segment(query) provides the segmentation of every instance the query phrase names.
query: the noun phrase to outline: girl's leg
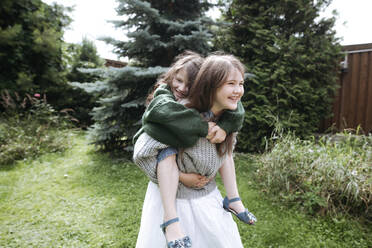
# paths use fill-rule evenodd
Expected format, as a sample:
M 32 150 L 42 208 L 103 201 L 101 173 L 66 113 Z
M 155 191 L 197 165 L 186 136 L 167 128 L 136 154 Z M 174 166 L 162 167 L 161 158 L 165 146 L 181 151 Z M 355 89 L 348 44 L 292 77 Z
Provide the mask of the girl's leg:
M 159 186 L 164 212 L 164 216 L 163 218 L 164 222 L 177 217 L 176 206 L 176 195 L 178 187 L 179 177 L 179 172 L 178 167 L 176 161 L 176 156 L 177 155 L 173 154 L 158 162 L 157 171 L 157 175 Z M 185 236 L 180 225 L 180 222 L 175 222 L 166 227 L 165 235 L 166 235 L 167 242 L 182 238 Z
M 234 161 L 231 153 L 230 155 L 228 155 L 224 162 L 222 167 L 219 170 L 226 192 L 228 199 L 232 199 L 239 196 L 236 180 L 235 168 Z M 230 202 L 229 207 L 236 211 L 238 213 L 239 213 L 245 210 L 244 206 L 242 202 L 243 201 L 241 201 Z

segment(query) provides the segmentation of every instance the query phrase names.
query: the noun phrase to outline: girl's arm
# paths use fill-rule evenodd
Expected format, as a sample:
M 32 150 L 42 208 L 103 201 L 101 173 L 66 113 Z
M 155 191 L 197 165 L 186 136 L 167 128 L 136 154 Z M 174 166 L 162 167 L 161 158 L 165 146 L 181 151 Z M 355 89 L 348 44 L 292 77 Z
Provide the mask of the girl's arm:
M 193 188 L 201 188 L 205 186 L 205 185 L 211 180 L 206 177 L 199 174 L 193 173 L 184 173 L 180 171 L 179 174 L 179 181 L 185 185 L 186 187 Z
M 225 131 L 227 135 L 231 133 L 236 132 L 240 130 L 242 126 L 244 121 L 245 111 L 241 101 L 240 102 L 239 100 L 237 109 L 233 111 L 231 110 L 227 110 L 223 112 L 223 113 L 216 124 Z
M 154 98 L 147 108 L 142 118 L 143 130 L 152 137 L 160 142 L 173 147 L 181 148 L 185 148 L 193 146 L 199 138 L 208 136 L 212 143 L 221 143 L 229 133 L 234 132 L 240 129 L 243 123 L 244 117 L 244 109 L 240 101 L 238 104 L 238 108 L 233 111 L 229 110 L 224 112 L 220 118 L 215 129 L 219 127 L 224 130 L 213 130 L 209 136 L 208 123 L 201 117 L 199 112 L 194 109 L 187 108 L 184 105 L 177 102 L 168 86 L 164 84 L 158 87 L 154 94 Z
M 213 122 L 208 122 L 209 126 L 208 136 L 206 137 L 210 142 L 215 144 L 220 143 L 224 141 L 227 135 L 225 131 Z
M 226 110 L 221 116 L 215 126 L 210 126 L 208 134 L 207 139 L 209 139 L 211 143 L 219 143 L 223 142 L 228 134 L 236 132 L 240 130 L 243 124 L 245 113 L 244 108 L 241 102 L 239 100 L 238 104 L 237 109 L 233 111 L 229 110 Z
M 171 187 L 172 183 L 176 181 L 169 179 L 171 172 L 177 171 L 179 178 L 176 180 L 178 185 L 178 180 L 186 186 L 190 188 L 201 188 L 211 180 L 206 177 L 196 173 L 184 173 L 179 171 L 175 156 L 172 156 L 178 154 L 178 150 L 173 148 L 169 147 L 168 148 L 161 150 L 157 156 L 158 167 L 157 172 L 158 178 L 160 175 L 163 179 L 163 183 L 165 180 L 167 183 L 167 187 Z M 166 192 L 166 188 L 163 187 L 163 191 Z M 159 185 L 161 180 L 159 179 Z
M 178 148 L 185 148 L 193 146 L 200 137 L 206 137 L 208 133 L 208 123 L 202 119 L 202 118 L 197 110 L 188 108 L 177 102 L 167 85 L 162 85 L 154 92 L 154 98 L 147 108 L 142 118 L 143 130 L 153 138 L 164 144 Z

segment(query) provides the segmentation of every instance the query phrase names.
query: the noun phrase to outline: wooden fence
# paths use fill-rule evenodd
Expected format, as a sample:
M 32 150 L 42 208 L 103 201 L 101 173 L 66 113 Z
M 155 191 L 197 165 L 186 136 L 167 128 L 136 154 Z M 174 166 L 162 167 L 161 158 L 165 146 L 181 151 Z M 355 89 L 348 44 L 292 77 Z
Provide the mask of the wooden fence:
M 346 129 L 356 129 L 359 125 L 364 133 L 372 132 L 372 43 L 367 44 L 344 46 L 343 50 L 345 53 L 345 59 L 343 62 L 343 68 L 339 79 L 340 86 L 333 105 L 333 117 L 322 122 L 320 128 L 322 132 L 332 126 L 338 131 Z

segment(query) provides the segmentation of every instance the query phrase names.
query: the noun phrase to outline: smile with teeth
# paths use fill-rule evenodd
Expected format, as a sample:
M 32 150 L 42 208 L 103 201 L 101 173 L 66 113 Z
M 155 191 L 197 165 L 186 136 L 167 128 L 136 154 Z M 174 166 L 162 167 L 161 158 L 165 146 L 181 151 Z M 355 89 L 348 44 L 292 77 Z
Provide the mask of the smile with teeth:
M 235 101 L 237 101 L 241 98 L 238 96 L 231 96 L 233 97 L 229 97 L 229 99 Z
M 187 94 L 177 91 L 176 90 L 176 95 L 181 98 L 184 98 L 186 95 Z

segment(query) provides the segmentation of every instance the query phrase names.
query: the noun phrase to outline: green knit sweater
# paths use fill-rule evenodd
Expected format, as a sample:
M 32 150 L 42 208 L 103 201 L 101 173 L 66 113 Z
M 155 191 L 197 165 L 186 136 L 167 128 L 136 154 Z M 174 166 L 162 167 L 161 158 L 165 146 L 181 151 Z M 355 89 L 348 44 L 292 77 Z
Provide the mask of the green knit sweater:
M 151 137 L 164 144 L 177 148 L 186 148 L 195 145 L 197 141 L 200 137 L 206 137 L 208 133 L 208 123 L 204 121 L 200 114 L 197 110 L 185 107 L 183 104 L 177 102 L 169 87 L 165 83 L 157 88 L 154 94 L 154 98 L 148 106 L 142 118 L 142 127 L 135 136 L 135 140 L 141 133 L 145 132 Z M 228 134 L 239 131 L 242 126 L 243 125 L 245 111 L 240 101 L 236 110 L 232 111 L 228 110 L 223 112 L 217 123 L 217 125 L 223 129 Z

